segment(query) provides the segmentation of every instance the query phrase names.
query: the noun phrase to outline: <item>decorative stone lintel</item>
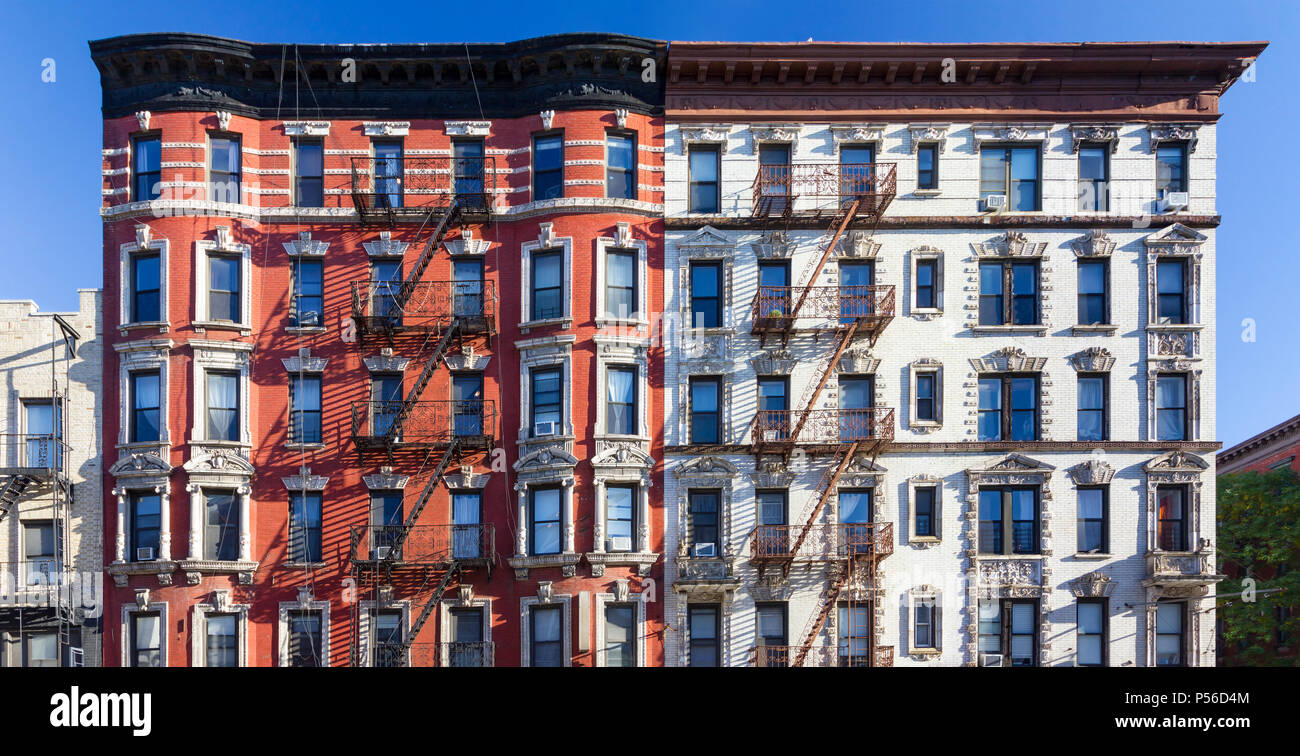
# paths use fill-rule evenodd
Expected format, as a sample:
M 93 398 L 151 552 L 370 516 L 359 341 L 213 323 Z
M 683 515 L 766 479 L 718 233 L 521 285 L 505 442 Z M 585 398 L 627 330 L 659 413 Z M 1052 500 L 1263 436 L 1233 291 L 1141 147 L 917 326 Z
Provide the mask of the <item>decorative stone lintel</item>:
M 364 135 L 373 137 L 377 136 L 382 137 L 407 136 L 411 125 L 409 121 L 368 121 L 363 123 Z
M 468 121 L 449 121 L 445 122 L 445 130 L 448 135 L 453 136 L 488 136 L 490 132 L 492 123 L 490 120 Z
M 679 129 L 684 151 L 686 147 L 692 144 L 717 144 L 724 155 L 727 151 L 730 127 L 724 124 L 698 124 L 689 126 L 680 126 Z
M 1041 151 L 1046 154 L 1050 137 L 1050 125 L 1044 124 L 1020 124 L 978 123 L 971 126 L 971 130 L 977 152 L 985 143 L 1002 143 L 1035 142 L 1039 143 Z
M 1048 361 L 1046 357 L 1030 357 L 1021 349 L 1017 347 L 1006 347 L 982 358 L 976 358 L 969 360 L 976 373 L 1035 372 L 1041 372 Z
M 834 125 L 830 126 L 833 143 L 837 145 L 848 143 L 877 143 L 882 141 L 887 123 L 864 123 L 862 124 L 852 124 Z
M 1043 257 L 1047 242 L 1030 243 L 1023 232 L 1014 229 L 1010 229 L 990 242 L 973 243 L 977 256 L 986 257 Z
M 516 580 L 524 580 L 528 578 L 530 570 L 560 567 L 563 577 L 576 577 L 576 566 L 584 555 L 574 552 L 568 553 L 533 556 L 519 556 L 511 557 L 508 561 L 515 574 Z
M 1083 143 L 1103 143 L 1108 144 L 1110 153 L 1115 154 L 1118 148 L 1118 126 L 1103 124 L 1070 124 L 1071 137 L 1070 148 L 1071 152 L 1077 154 Z
M 656 552 L 590 552 L 585 554 L 586 559 L 591 567 L 592 575 L 596 577 L 604 576 L 606 566 L 616 566 L 635 567 L 639 576 L 648 576 L 653 566 L 660 559 L 660 554 Z
M 331 125 L 329 121 L 285 121 L 283 124 L 283 129 L 286 136 L 328 136 L 330 131 Z
M 364 242 L 363 246 L 370 257 L 401 257 L 405 252 L 408 246 L 407 242 L 392 239 L 392 231 L 381 231 L 379 240 Z
M 1077 257 L 1107 257 L 1111 255 L 1116 247 L 1116 243 L 1105 230 L 1095 229 L 1070 242 L 1071 247 Z
M 1081 463 L 1068 469 L 1067 473 L 1075 484 L 1079 486 L 1094 485 L 1108 485 L 1113 478 L 1115 471 L 1113 467 L 1101 459 L 1094 459 L 1087 462 Z
M 1161 143 L 1166 142 L 1183 141 L 1187 142 L 1189 154 L 1194 153 L 1197 145 L 1199 124 L 1159 124 L 1153 123 L 1147 125 L 1150 142 L 1150 152 L 1154 154 Z
M 328 242 L 321 240 L 313 240 L 311 231 L 300 231 L 298 239 L 283 243 L 286 253 L 292 256 L 324 256 L 329 246 Z
M 1116 360 L 1109 350 L 1102 347 L 1090 347 L 1068 357 L 1071 364 L 1078 372 L 1110 372 Z
M 918 124 L 909 124 L 909 149 L 912 154 L 916 154 L 920 144 L 930 142 L 937 143 L 939 154 L 945 151 L 950 124 L 944 123 L 920 123 Z

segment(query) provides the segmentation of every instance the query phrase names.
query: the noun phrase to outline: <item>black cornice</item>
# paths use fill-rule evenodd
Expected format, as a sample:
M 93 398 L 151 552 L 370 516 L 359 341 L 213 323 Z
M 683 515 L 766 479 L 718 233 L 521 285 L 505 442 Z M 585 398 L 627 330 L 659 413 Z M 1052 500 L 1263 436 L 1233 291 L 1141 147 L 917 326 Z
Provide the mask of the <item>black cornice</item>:
M 549 110 L 625 108 L 633 112 L 657 115 L 663 112 L 666 46 L 664 42 L 623 35 L 596 33 L 561 34 L 505 43 L 436 44 L 261 44 L 188 33 L 158 33 L 125 36 L 89 42 L 92 57 L 101 74 L 104 118 L 124 117 L 138 111 L 221 110 L 258 118 L 414 118 L 480 118 L 496 118 L 519 117 Z M 356 82 L 341 82 L 344 58 L 355 61 Z M 654 81 L 643 80 L 643 60 L 654 59 Z

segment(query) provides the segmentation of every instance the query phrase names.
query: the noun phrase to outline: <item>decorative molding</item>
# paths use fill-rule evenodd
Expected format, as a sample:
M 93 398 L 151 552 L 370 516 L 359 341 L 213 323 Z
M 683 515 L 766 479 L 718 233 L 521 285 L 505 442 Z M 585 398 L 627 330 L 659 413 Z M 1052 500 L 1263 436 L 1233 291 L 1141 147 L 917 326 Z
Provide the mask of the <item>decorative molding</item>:
M 616 108 L 614 112 L 617 125 L 620 128 L 626 128 L 629 112 L 627 108 Z
M 490 473 L 475 473 L 470 465 L 460 466 L 458 473 L 444 475 L 443 480 L 448 488 L 456 490 L 480 490 L 485 488 L 490 478 Z
M 292 256 L 324 256 L 329 247 L 329 242 L 321 240 L 313 240 L 311 231 L 300 231 L 298 239 L 283 243 L 286 253 Z
M 1071 153 L 1077 154 L 1083 143 L 1103 143 L 1108 144 L 1110 153 L 1115 154 L 1118 148 L 1119 132 L 1119 126 L 1101 124 L 1071 124 L 1069 128 L 1071 137 L 1070 144 Z
M 376 137 L 385 137 L 408 136 L 411 125 L 409 121 L 367 121 L 363 123 L 363 131 L 365 136 Z
M 1185 255 L 1198 257 L 1202 254 L 1201 247 L 1208 240 L 1207 236 L 1180 223 L 1174 223 L 1145 237 L 1144 242 L 1150 253 L 1168 255 Z
M 1188 144 L 1188 154 L 1194 153 L 1197 145 L 1199 124 L 1162 124 L 1152 123 L 1147 126 L 1149 137 L 1149 148 L 1151 154 L 1155 154 L 1161 142 L 1184 141 Z
M 885 129 L 888 125 L 884 123 L 866 123 L 862 124 L 852 124 L 834 125 L 830 127 L 832 142 L 836 146 L 847 143 L 878 143 L 883 141 Z
M 769 349 L 747 360 L 756 375 L 787 375 L 791 374 L 797 361 L 793 353 L 787 350 L 775 350 Z
M 1029 357 L 1021 348 L 1008 346 L 985 357 L 971 359 L 970 363 L 977 373 L 1034 372 L 1041 372 L 1048 361 L 1046 357 Z
M 1096 458 L 1084 462 L 1067 469 L 1067 473 L 1076 486 L 1107 485 L 1111 482 L 1115 473 L 1114 468 L 1102 459 Z
M 139 128 L 142 131 L 148 130 L 152 115 L 150 111 L 146 110 L 136 111 L 135 116 L 138 122 Z
M 362 479 L 368 490 L 400 490 L 404 489 L 409 481 L 410 476 L 406 475 L 394 474 L 390 472 L 381 472 L 362 476 Z
M 284 121 L 282 125 L 285 136 L 328 136 L 330 131 L 331 125 L 329 121 Z
M 911 154 L 916 154 L 921 143 L 932 142 L 938 144 L 938 152 L 942 154 L 945 150 L 950 124 L 944 123 L 920 123 L 918 124 L 909 124 L 908 128 L 909 134 L 909 150 Z
M 309 354 L 287 358 L 282 358 L 281 361 L 286 371 L 291 373 L 306 372 L 323 372 L 328 362 L 328 358 L 312 356 Z
M 408 242 L 393 240 L 391 231 L 381 231 L 378 240 L 365 242 L 363 246 L 370 257 L 402 257 L 408 247 Z
M 687 126 L 679 126 L 678 129 L 681 136 L 683 155 L 690 144 L 719 144 L 721 155 L 727 152 L 730 127 L 724 124 L 699 124 Z
M 774 458 L 765 458 L 756 465 L 756 472 L 750 474 L 750 478 L 756 488 L 787 488 L 792 484 L 796 476 L 788 467 L 786 463 Z
M 410 358 L 392 355 L 379 355 L 364 358 L 363 362 L 367 370 L 372 373 L 381 372 L 391 372 L 395 373 L 404 371 L 410 362 Z
M 1068 582 L 1072 594 L 1077 598 L 1101 598 L 1110 596 L 1116 585 L 1112 578 L 1100 571 L 1092 571 Z
M 837 252 L 842 257 L 861 259 L 876 259 L 882 243 L 874 240 L 871 231 L 853 230 L 844 235 L 841 239 Z
M 489 120 L 479 120 L 475 121 L 467 120 L 462 121 L 446 121 L 444 125 L 445 133 L 449 136 L 480 136 L 484 137 L 489 136 L 491 129 L 492 122 Z
M 490 355 L 479 353 L 472 344 L 466 344 L 462 346 L 459 354 L 447 353 L 444 357 L 444 362 L 452 371 L 482 371 L 486 369 L 491 359 Z
M 864 375 L 875 374 L 882 360 L 871 355 L 865 347 L 860 349 L 846 349 L 834 367 L 834 372 L 841 374 L 859 374 Z
M 1208 469 L 1209 465 L 1204 459 L 1194 454 L 1176 450 L 1160 455 L 1146 463 L 1142 468 L 1145 473 L 1162 473 L 1189 472 L 1198 474 Z
M 485 255 L 492 245 L 490 241 L 474 238 L 474 231 L 470 228 L 463 228 L 458 238 L 447 240 L 442 243 L 452 257 L 473 255 L 478 256 Z
M 232 117 L 232 113 L 229 111 L 223 111 L 219 110 L 214 113 L 220 130 L 225 131 L 229 129 Z
M 323 491 L 328 483 L 329 477 L 311 474 L 310 468 L 303 466 L 298 475 L 283 477 L 280 479 L 287 491 Z
M 1014 229 L 1010 229 L 990 242 L 972 243 L 978 257 L 1043 257 L 1047 242 L 1030 243 L 1023 232 Z
M 542 126 L 544 130 L 550 130 L 553 124 L 553 120 L 555 116 L 555 110 L 551 109 L 540 111 L 539 115 L 542 122 Z
M 790 240 L 787 232 L 779 229 L 771 229 L 763 232 L 758 241 L 751 243 L 751 248 L 758 259 L 788 259 L 792 257 L 796 244 Z
M 1071 247 L 1077 257 L 1109 257 L 1113 252 L 1117 245 L 1107 232 L 1099 229 L 1095 229 L 1088 232 L 1084 235 L 1070 242 Z
M 1071 364 L 1077 372 L 1110 372 L 1116 360 L 1108 349 L 1093 346 L 1074 354 L 1068 358 Z
M 1018 124 L 979 123 L 971 125 L 971 130 L 975 150 L 979 151 L 985 143 L 1004 143 L 1035 142 L 1039 143 L 1042 154 L 1046 154 L 1050 137 L 1050 125 L 1042 124 Z

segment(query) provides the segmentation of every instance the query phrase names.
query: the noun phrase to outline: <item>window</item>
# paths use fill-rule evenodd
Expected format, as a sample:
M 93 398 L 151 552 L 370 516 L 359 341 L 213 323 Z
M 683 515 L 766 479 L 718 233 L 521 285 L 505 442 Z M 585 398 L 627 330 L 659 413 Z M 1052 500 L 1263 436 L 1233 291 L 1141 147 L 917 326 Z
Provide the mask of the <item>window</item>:
M 1184 630 L 1185 618 L 1185 605 L 1180 602 L 1157 602 L 1156 613 L 1156 666 L 1185 666 Z
M 979 552 L 983 554 L 1038 554 L 1039 511 L 1038 489 L 1029 487 L 980 488 L 979 495 Z
M 839 267 L 839 288 L 841 323 L 846 324 L 851 323 L 855 318 L 866 317 L 875 314 L 875 305 L 871 289 L 874 278 L 874 262 L 840 262 Z
M 850 605 L 842 604 L 837 607 L 838 613 L 838 667 L 871 667 L 869 651 L 872 631 L 870 618 L 871 604 L 859 604 Z
M 937 284 L 938 261 L 934 259 L 927 259 L 916 262 L 916 289 L 915 308 L 937 309 L 938 303 L 936 294 Z
M 290 443 L 318 444 L 322 442 L 321 376 L 316 374 L 295 374 L 290 376 L 290 425 L 288 437 Z
M 938 422 L 937 403 L 937 372 L 923 372 L 916 375 L 916 420 L 926 422 Z
M 1185 261 L 1180 259 L 1167 259 L 1158 261 L 1156 266 L 1157 288 L 1157 323 L 1162 324 L 1182 324 L 1190 322 L 1186 304 L 1186 268 Z
M 239 374 L 215 371 L 206 371 L 207 441 L 240 441 Z
M 453 410 L 453 429 L 456 436 L 463 437 L 477 437 L 485 434 L 484 414 L 483 382 L 482 373 L 456 373 L 452 378 Z
M 874 145 L 845 145 L 840 148 L 840 194 L 842 199 L 850 199 L 874 193 L 874 175 L 873 166 L 875 151 Z
M 534 136 L 533 145 L 533 201 L 561 198 L 564 194 L 563 181 L 563 135 L 558 135 Z
M 606 138 L 606 189 L 608 197 L 616 198 L 637 199 L 636 163 L 636 147 L 634 137 L 627 135 L 608 134 Z
M 241 322 L 241 267 L 240 258 L 235 256 L 210 254 L 208 258 L 209 273 L 208 314 L 210 320 L 217 321 Z
M 131 494 L 131 535 L 132 551 L 135 561 L 151 561 L 158 558 L 161 526 L 161 496 L 156 493 L 135 492 Z
M 868 554 L 874 542 L 871 526 L 873 510 L 874 489 L 867 489 L 840 489 L 838 493 L 838 515 L 842 530 L 842 548 L 854 554 Z
M 919 649 L 937 649 L 937 615 L 935 602 L 933 598 L 926 598 L 915 601 L 913 611 L 913 645 Z
M 698 444 L 703 443 L 719 443 L 721 439 L 721 416 L 720 411 L 721 379 L 714 377 L 692 377 L 689 384 L 691 413 L 690 418 L 690 442 Z
M 323 207 L 324 190 L 323 171 L 323 142 L 319 140 L 305 139 L 296 139 L 294 143 L 294 153 L 295 187 L 294 205 L 304 207 Z
M 605 606 L 605 630 L 604 667 L 636 667 L 635 641 L 636 633 L 636 610 L 633 604 L 615 604 Z
M 393 547 L 401 542 L 404 531 L 404 497 L 401 489 L 391 491 L 372 491 L 370 495 L 371 521 L 374 528 L 372 542 L 372 547 L 376 558 L 390 557 L 396 559 L 399 555 L 393 553 Z
M 372 314 L 377 317 L 388 318 L 390 323 L 396 325 L 400 323 L 400 309 L 397 303 L 397 295 L 403 283 L 402 265 L 398 260 L 371 260 L 370 283 L 372 295 L 370 306 Z
M 605 302 L 606 315 L 620 319 L 631 319 L 638 313 L 638 301 L 636 288 L 637 268 L 637 254 L 636 250 L 618 249 L 611 249 L 606 252 L 606 279 Z
M 289 493 L 290 505 L 288 562 L 296 564 L 309 564 L 323 561 L 322 540 L 322 497 L 319 492 L 307 491 L 293 491 Z
M 788 377 L 772 376 L 770 377 L 759 377 L 757 381 L 758 395 L 758 426 L 762 433 L 764 440 L 777 440 L 787 437 L 790 431 L 790 414 L 788 410 Z
M 210 140 L 209 199 L 218 202 L 239 203 L 241 199 L 241 139 L 236 136 L 217 137 L 213 136 Z
M 236 503 L 236 497 L 233 491 L 204 491 L 206 516 L 205 523 L 204 558 L 209 560 L 226 561 L 234 561 L 238 559 L 239 551 L 239 510 Z
M 451 609 L 453 639 L 449 651 L 448 663 L 452 667 L 484 667 L 491 666 L 491 658 L 483 644 L 483 610 L 477 607 Z
M 563 298 L 563 261 L 562 252 L 555 250 L 534 252 L 531 256 L 532 269 L 531 274 L 532 289 L 531 296 L 531 319 L 536 321 L 564 317 Z
M 688 493 L 689 507 L 688 516 L 689 538 L 692 556 L 701 557 L 721 556 L 720 530 L 719 525 L 720 491 L 692 490 Z
M 635 548 L 634 531 L 635 515 L 638 490 L 636 485 L 606 485 L 606 529 L 609 551 L 631 551 Z
M 874 375 L 858 376 L 840 375 L 838 379 L 839 389 L 839 409 L 840 441 L 862 440 L 872 438 L 877 432 L 874 413 L 871 409 L 874 405 Z
M 1082 325 L 1109 324 L 1108 294 L 1108 262 L 1104 260 L 1082 260 L 1078 261 L 1078 323 Z
M 1183 374 L 1161 374 L 1157 376 L 1156 397 L 1156 411 L 1157 441 L 1177 441 L 1188 440 L 1187 388 L 1187 376 Z
M 978 602 L 978 650 L 981 656 L 980 666 L 1036 666 L 1038 611 L 1037 600 L 991 600 Z
M 530 667 L 563 667 L 563 655 L 562 636 L 564 624 L 563 605 L 530 606 Z
M 761 262 L 758 267 L 759 307 L 758 317 L 788 317 L 791 313 L 790 264 L 786 261 L 780 262 Z
M 621 367 L 609 366 L 606 370 L 607 385 L 606 432 L 612 434 L 636 435 L 638 431 L 636 376 L 638 371 L 633 367 Z
M 720 149 L 716 146 L 696 146 L 689 149 L 688 165 L 689 177 L 689 205 L 688 212 L 694 213 L 715 214 L 720 212 Z
M 937 487 L 933 486 L 916 487 L 914 497 L 914 519 L 915 537 L 937 537 L 936 523 Z
M 147 137 L 133 140 L 133 179 L 132 201 L 138 202 L 158 199 L 161 195 L 161 137 Z
M 132 408 L 129 426 L 128 440 L 132 443 L 157 442 L 160 438 L 160 373 L 156 371 L 134 372 L 129 374 L 129 392 Z
M 289 319 L 291 327 L 323 327 L 323 262 L 319 260 L 311 260 L 296 258 L 291 261 L 292 289 Z
M 160 615 L 155 613 L 135 613 L 130 615 L 131 667 L 163 667 L 161 651 L 161 635 L 162 631 Z
M 1081 553 L 1108 553 L 1108 490 L 1104 487 L 1080 487 L 1077 493 L 1077 533 L 1078 539 L 1077 550 Z
M 1038 439 L 1038 416 L 1039 382 L 1038 376 L 1008 375 L 984 376 L 979 379 L 978 426 L 978 441 L 1032 441 Z
M 690 291 L 692 310 L 692 328 L 716 328 L 722 325 L 721 295 L 722 277 L 722 269 L 719 262 L 691 262 L 690 267 Z
M 161 271 L 159 254 L 135 254 L 130 257 L 131 273 L 131 320 L 136 323 L 159 322 L 161 317 L 160 302 Z
M 1157 200 L 1163 200 L 1169 192 L 1187 192 L 1186 143 L 1172 143 L 1157 146 L 1156 159 L 1156 192 Z
M 56 446 L 56 438 L 62 438 L 61 412 L 51 400 L 41 401 L 23 401 L 24 425 L 26 433 L 26 442 L 23 448 L 25 466 L 62 469 L 63 460 L 60 447 Z
M 57 531 L 54 522 L 34 522 L 28 521 L 22 523 L 23 527 L 24 555 L 27 566 L 27 585 L 54 585 L 60 583 L 59 568 L 56 552 Z
M 204 616 L 205 640 L 205 667 L 238 667 L 238 639 L 237 616 L 232 614 L 217 614 L 209 613 Z
M 755 556 L 771 557 L 784 556 L 790 553 L 789 529 L 787 525 L 787 490 L 759 490 L 755 492 L 758 529 L 754 537 L 753 549 Z
M 486 538 L 481 524 L 482 493 L 477 491 L 468 492 L 458 491 L 452 494 L 452 506 L 453 556 L 459 559 L 474 559 L 483 557 L 483 546 Z
M 531 370 L 531 436 L 559 434 L 563 431 L 562 414 L 562 399 L 561 370 L 557 368 L 543 368 Z
M 688 614 L 689 652 L 688 667 L 721 667 L 721 659 L 719 639 L 720 635 L 720 607 L 716 605 L 706 605 L 690 604 Z
M 25 635 L 25 667 L 59 667 L 59 647 L 57 633 L 49 633 L 33 633 Z
M 1079 148 L 1078 177 L 1078 210 L 1104 212 L 1109 209 L 1109 158 L 1108 147 L 1103 145 L 1086 145 Z
M 917 181 L 917 188 L 923 190 L 934 190 L 938 188 L 938 145 L 933 143 L 926 143 L 918 146 L 917 155 L 918 164 Z
M 787 144 L 760 144 L 758 148 L 760 189 L 761 195 L 760 201 L 764 206 L 764 211 L 778 214 L 783 212 L 790 202 L 791 186 L 791 146 Z
M 771 604 L 757 603 L 756 608 L 757 615 L 756 630 L 756 643 L 760 648 L 763 660 L 763 666 L 788 667 L 787 608 L 785 604 Z M 773 647 L 765 649 L 760 647 Z
M 288 612 L 288 667 L 319 667 L 324 665 L 327 660 L 322 659 L 322 631 L 323 625 L 321 613 L 317 610 L 297 610 Z
M 375 199 L 376 206 L 398 208 L 403 206 L 403 182 L 404 174 L 403 145 L 401 140 L 377 140 L 373 142 Z
M 480 317 L 485 314 L 484 303 L 484 289 L 483 261 L 474 259 L 455 259 L 453 263 L 454 298 L 453 313 L 458 316 L 467 318 Z
M 402 644 L 401 612 L 390 610 L 373 610 L 371 614 L 374 630 L 374 640 L 375 650 L 373 667 L 400 667 L 405 666 L 404 650 Z
M 531 555 L 561 554 L 561 489 L 557 487 L 529 488 L 529 519 Z
M 1007 209 L 1014 211 L 1039 211 L 1039 146 L 1029 147 L 981 147 L 980 200 L 984 200 L 991 194 L 1005 195 L 1007 199 Z
M 980 276 L 979 325 L 1035 325 L 1039 323 L 1037 302 L 1038 298 L 1038 264 L 1034 262 L 1019 262 L 1004 261 L 980 263 Z
M 1157 486 L 1157 541 L 1159 549 L 1167 551 L 1187 551 L 1189 547 L 1187 535 L 1189 530 L 1188 513 L 1186 503 L 1187 489 L 1181 486 Z
M 474 209 L 486 209 L 487 201 L 486 194 L 484 144 L 483 140 L 453 140 L 453 156 L 454 188 L 457 204 Z
M 1077 604 L 1077 641 L 1078 647 L 1077 666 L 1105 666 L 1107 642 L 1106 636 L 1107 624 L 1107 603 L 1104 599 L 1080 599 Z
M 1108 377 L 1104 374 L 1079 374 L 1077 381 L 1077 433 L 1079 441 L 1100 441 L 1107 440 L 1107 424 Z
M 376 436 L 383 436 L 388 433 L 400 410 L 404 395 L 403 388 L 403 375 L 399 373 L 389 374 L 376 374 L 371 375 L 371 433 Z

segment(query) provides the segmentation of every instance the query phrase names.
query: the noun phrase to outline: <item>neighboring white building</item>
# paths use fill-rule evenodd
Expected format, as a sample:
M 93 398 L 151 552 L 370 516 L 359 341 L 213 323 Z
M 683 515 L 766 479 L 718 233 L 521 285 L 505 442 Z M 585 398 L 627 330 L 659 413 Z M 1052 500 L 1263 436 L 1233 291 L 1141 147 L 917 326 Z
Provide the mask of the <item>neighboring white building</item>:
M 100 630 L 102 599 L 101 445 L 99 436 L 101 384 L 100 290 L 80 289 L 77 312 L 41 313 L 31 300 L 0 300 L 0 378 L 4 385 L 4 399 L 0 406 L 0 562 L 0 666 L 101 666 Z
M 665 329 L 666 664 L 849 665 L 1214 666 L 1215 414 L 1215 114 L 1164 112 L 1156 123 L 1134 115 L 1071 113 L 1059 120 L 961 118 L 961 103 L 945 119 L 870 112 L 861 86 L 818 100 L 837 120 L 775 120 L 785 80 L 887 76 L 901 83 L 915 70 L 903 48 L 851 50 L 735 52 L 735 45 L 677 44 L 667 103 L 665 313 L 677 316 Z M 879 222 L 864 213 L 818 267 L 841 219 L 834 206 L 864 181 L 888 204 Z M 790 61 L 760 94 L 715 98 L 728 118 L 711 117 L 709 100 L 693 92 L 773 76 L 764 54 Z M 857 74 L 831 58 L 905 61 Z M 840 593 L 835 589 L 854 549 L 877 553 L 854 561 L 853 578 Z M 861 324 L 836 365 L 828 364 L 855 319 Z M 1008 58 L 1001 72 L 1022 81 L 1024 61 Z M 1094 188 L 1109 186 L 1110 207 L 1091 205 Z M 850 441 L 872 452 L 845 459 Z M 900 94 L 881 107 L 904 111 Z

